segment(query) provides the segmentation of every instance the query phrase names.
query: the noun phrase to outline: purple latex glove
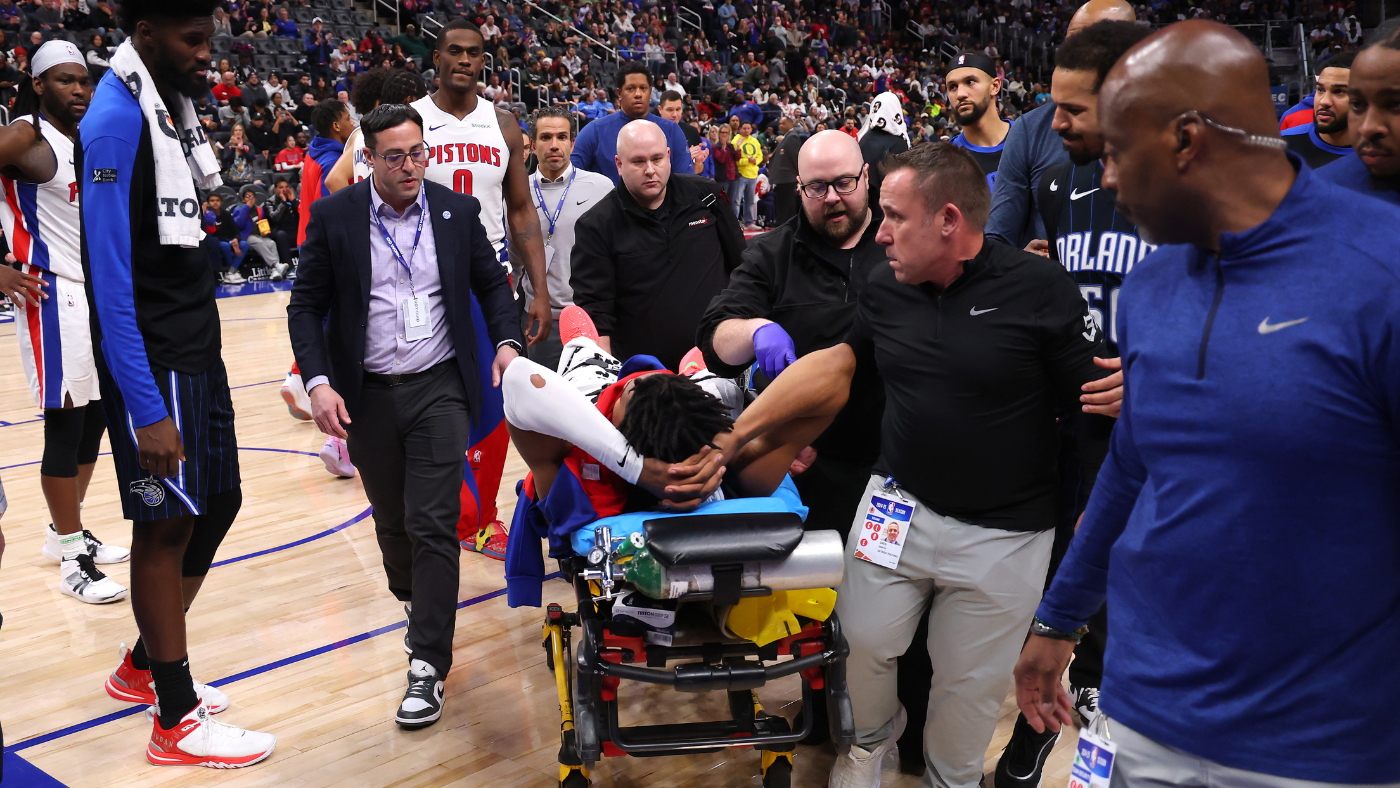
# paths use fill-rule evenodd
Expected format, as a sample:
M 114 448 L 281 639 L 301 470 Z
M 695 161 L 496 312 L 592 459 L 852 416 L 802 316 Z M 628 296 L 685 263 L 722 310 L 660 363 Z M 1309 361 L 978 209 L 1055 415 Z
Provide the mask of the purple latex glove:
M 777 323 L 768 323 L 755 330 L 752 336 L 756 359 L 761 370 L 770 381 L 775 379 L 786 367 L 796 361 L 795 347 L 791 336 Z

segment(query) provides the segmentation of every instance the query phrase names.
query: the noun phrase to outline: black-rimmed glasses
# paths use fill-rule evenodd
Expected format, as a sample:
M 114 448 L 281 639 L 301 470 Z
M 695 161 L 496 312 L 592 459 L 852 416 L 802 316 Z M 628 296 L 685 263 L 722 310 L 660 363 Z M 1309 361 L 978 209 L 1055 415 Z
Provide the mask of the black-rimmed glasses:
M 370 152 L 381 159 L 391 168 L 402 168 L 405 164 L 410 158 L 415 164 L 424 165 L 428 159 L 429 153 L 427 149 L 423 148 L 404 153 L 388 154 L 380 154 L 372 149 Z
M 860 179 L 860 174 L 840 177 L 830 182 L 816 181 L 801 183 L 801 190 L 808 199 L 824 199 L 829 188 L 833 190 L 839 195 L 848 195 L 855 191 Z

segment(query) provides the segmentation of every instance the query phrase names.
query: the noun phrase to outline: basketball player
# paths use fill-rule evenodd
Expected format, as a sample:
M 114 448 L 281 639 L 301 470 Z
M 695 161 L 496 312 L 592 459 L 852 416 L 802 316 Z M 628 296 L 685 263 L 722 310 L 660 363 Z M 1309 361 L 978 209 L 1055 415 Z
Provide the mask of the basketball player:
M 1060 136 L 1069 160 L 1046 171 L 1036 201 L 1050 241 L 1047 253 L 1071 274 L 1105 336 L 1109 359 L 1095 359 L 1097 365 L 1119 370 L 1117 303 L 1121 286 L 1134 264 L 1157 247 L 1142 239 L 1134 223 L 1116 211 L 1116 192 L 1102 187 L 1104 141 L 1098 115 L 1098 92 L 1108 72 L 1122 55 L 1153 31 L 1128 21 L 1103 21 L 1091 25 L 1067 40 L 1056 52 L 1051 91 L 1056 108 L 1052 126 Z M 1092 401 L 1101 395 L 1091 392 L 1084 411 L 1100 415 L 1079 420 L 1073 427 L 1068 420 L 1061 420 L 1061 485 L 1063 513 L 1052 568 L 1073 534 L 1073 525 L 1085 508 L 1095 479 L 1082 474 L 1078 449 L 1081 444 L 1074 430 L 1093 430 L 1100 441 L 1111 431 L 1119 405 L 1101 406 Z M 1048 729 L 1038 734 L 1021 715 L 995 775 L 995 788 L 1032 788 L 1039 780 L 1044 763 L 1059 734 Z M 1106 609 L 1099 609 L 1077 651 L 1077 657 L 1069 673 L 1072 703 L 1086 725 L 1097 716 L 1108 622 Z M 1089 385 L 1095 388 L 1121 384 L 1121 371 Z
M 156 705 L 146 757 L 152 764 L 238 768 L 262 761 L 272 753 L 277 737 L 214 721 L 210 715 L 229 705 L 223 692 L 194 684 L 189 667 L 185 617 L 241 504 L 242 494 L 231 398 L 224 366 L 213 272 L 202 247 L 197 186 L 211 188 L 219 183 L 219 168 L 189 98 L 206 93 L 215 0 L 124 0 L 119 21 L 131 37 L 118 48 L 84 118 L 75 165 L 82 194 L 82 260 L 93 317 L 93 342 L 103 351 L 97 360 L 102 400 L 109 422 L 112 453 L 124 515 L 133 522 L 130 598 L 141 637 L 107 681 L 107 693 L 120 700 Z
M 1325 167 L 1319 174 L 1322 178 L 1355 191 L 1400 206 L 1400 103 L 1395 98 L 1400 95 L 1400 26 L 1393 26 L 1387 34 L 1383 32 L 1355 58 L 1349 84 L 1350 124 L 1354 130 L 1355 156 L 1347 156 Z
M 485 63 L 484 40 L 478 28 L 463 17 L 448 23 L 439 33 L 433 57 L 441 89 L 412 104 L 424 120 L 429 162 L 425 177 L 481 201 L 481 218 L 492 245 L 515 283 L 523 269 L 536 295 L 527 312 L 527 325 L 537 330 L 524 332 L 531 347 L 549 336 L 553 320 L 547 283 L 543 241 L 539 220 L 531 197 L 525 165 L 523 136 L 514 115 L 478 98 L 478 82 Z M 464 480 L 459 531 L 464 546 L 504 561 L 505 528 L 497 518 L 496 498 L 509 441 L 499 389 L 487 389 L 480 424 L 473 424 L 467 461 L 471 471 Z M 478 355 L 486 379 L 495 350 L 484 345 Z M 479 322 L 477 337 L 489 346 L 484 322 Z M 479 308 L 473 304 L 473 317 L 480 321 Z
M 987 176 L 989 186 L 994 188 L 996 173 L 1006 138 L 1013 124 L 1000 118 L 997 100 L 1003 83 L 996 75 L 996 67 L 992 59 L 980 53 L 969 52 L 960 54 L 946 73 L 945 79 L 949 102 L 962 131 L 949 143 L 968 150 Z
M 128 591 L 95 566 L 129 560 L 129 550 L 100 543 L 81 523 L 81 505 L 94 469 L 106 423 L 100 406 L 85 407 L 99 398 L 79 246 L 79 213 L 72 143 L 92 96 L 92 82 L 80 51 L 70 42 L 52 39 L 34 52 L 32 83 L 23 86 L 15 107 L 17 121 L 0 130 L 0 181 L 5 195 L 0 222 L 23 272 L 39 277 L 49 291 L 39 303 L 17 298 L 16 335 L 32 396 L 43 411 L 45 447 L 40 469 L 41 485 L 53 522 L 48 525 L 42 555 L 59 562 L 60 592 L 96 605 L 126 598 Z
M 1284 129 L 1282 135 L 1289 149 L 1299 154 L 1311 168 L 1318 169 L 1352 152 L 1353 133 L 1348 124 L 1350 101 L 1347 93 L 1351 67 L 1356 53 L 1344 52 L 1329 59 L 1317 76 L 1314 96 L 1313 121 Z

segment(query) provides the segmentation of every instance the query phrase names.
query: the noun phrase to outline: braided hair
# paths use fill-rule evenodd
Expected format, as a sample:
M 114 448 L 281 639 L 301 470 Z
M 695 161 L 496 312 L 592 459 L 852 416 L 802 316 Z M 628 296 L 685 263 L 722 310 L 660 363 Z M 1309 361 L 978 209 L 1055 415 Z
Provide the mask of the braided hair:
M 657 458 L 669 463 L 680 462 L 700 451 L 716 434 L 733 430 L 733 422 L 723 404 L 687 377 L 669 374 L 650 374 L 636 379 L 619 429 L 631 446 L 643 456 Z

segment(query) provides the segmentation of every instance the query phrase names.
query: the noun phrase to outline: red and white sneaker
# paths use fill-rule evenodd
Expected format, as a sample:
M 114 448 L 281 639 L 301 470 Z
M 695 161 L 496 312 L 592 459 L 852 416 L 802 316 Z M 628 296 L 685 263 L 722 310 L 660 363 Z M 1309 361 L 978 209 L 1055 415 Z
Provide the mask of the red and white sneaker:
M 569 305 L 562 309 L 559 320 L 559 328 L 561 343 L 566 343 L 573 339 L 581 337 L 597 341 L 599 334 L 591 318 L 584 309 L 575 305 Z
M 508 537 L 508 531 L 502 522 L 497 519 L 488 523 L 477 532 L 476 539 L 476 551 L 490 558 L 504 562 Z
M 356 470 L 350 459 L 347 445 L 343 439 L 332 436 L 327 438 L 318 455 L 323 462 L 327 472 L 342 478 L 354 478 Z
M 147 760 L 154 765 L 193 765 L 224 769 L 240 768 L 252 765 L 265 759 L 274 751 L 277 739 L 273 734 L 250 731 L 213 719 L 203 700 L 171 729 L 163 729 L 157 716 L 153 722 L 153 730 L 147 750 Z
M 105 685 L 106 691 L 112 698 L 126 702 L 153 705 L 157 702 L 151 671 L 135 669 L 131 661 L 131 653 L 124 642 L 119 649 L 121 662 L 108 678 Z M 202 684 L 196 681 L 193 688 L 211 713 L 219 713 L 228 708 L 230 701 L 229 697 L 217 688 Z
M 290 415 L 299 420 L 309 421 L 313 419 L 311 403 L 300 374 L 296 372 L 290 372 L 281 387 L 281 395 L 288 408 Z
M 702 351 L 698 347 L 694 347 L 685 354 L 681 360 L 677 371 L 680 375 L 689 377 L 707 370 Z

